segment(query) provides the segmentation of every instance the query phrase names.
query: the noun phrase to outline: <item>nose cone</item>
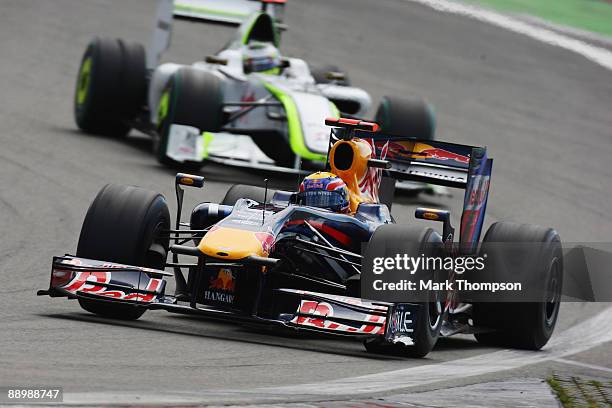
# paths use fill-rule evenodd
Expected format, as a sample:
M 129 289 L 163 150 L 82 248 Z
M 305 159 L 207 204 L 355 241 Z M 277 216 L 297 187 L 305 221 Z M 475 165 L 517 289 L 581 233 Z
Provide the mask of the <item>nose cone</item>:
M 231 228 L 217 228 L 207 233 L 200 242 L 198 246 L 199 250 L 206 255 L 211 257 L 235 260 L 241 259 L 252 255 L 261 256 L 267 256 L 268 254 L 263 248 L 262 243 L 258 238 L 255 232 L 242 230 Z

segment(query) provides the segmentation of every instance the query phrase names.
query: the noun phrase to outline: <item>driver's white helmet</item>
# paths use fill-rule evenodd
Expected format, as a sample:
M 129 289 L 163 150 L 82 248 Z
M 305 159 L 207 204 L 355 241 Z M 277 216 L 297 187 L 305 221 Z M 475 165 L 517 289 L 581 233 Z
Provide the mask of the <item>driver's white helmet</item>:
M 251 41 L 243 47 L 243 68 L 245 73 L 257 72 L 261 73 L 278 74 L 280 70 L 281 62 L 280 54 L 277 48 L 273 45 L 269 43 L 255 41 Z

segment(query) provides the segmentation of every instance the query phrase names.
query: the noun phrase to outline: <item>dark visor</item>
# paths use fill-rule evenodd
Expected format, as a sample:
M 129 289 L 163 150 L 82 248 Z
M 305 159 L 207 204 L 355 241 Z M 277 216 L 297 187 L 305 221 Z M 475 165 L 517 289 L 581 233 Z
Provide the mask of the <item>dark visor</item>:
M 315 191 L 300 192 L 298 196 L 300 204 L 307 206 L 337 210 L 341 209 L 342 207 L 346 205 L 346 201 L 342 194 L 336 191 L 330 191 L 319 190 Z

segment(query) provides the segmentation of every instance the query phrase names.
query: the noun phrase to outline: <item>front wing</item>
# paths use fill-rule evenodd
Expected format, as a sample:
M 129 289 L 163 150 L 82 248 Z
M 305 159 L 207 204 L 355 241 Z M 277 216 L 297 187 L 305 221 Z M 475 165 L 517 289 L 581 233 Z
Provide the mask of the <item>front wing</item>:
M 93 300 L 99 302 L 106 302 L 153 310 L 162 309 L 175 313 L 200 315 L 219 319 L 261 324 L 325 334 L 364 337 L 384 336 L 392 342 L 396 336 L 398 319 L 394 314 L 398 309 L 398 305 L 380 302 L 372 302 L 357 298 L 291 289 L 276 289 L 277 296 L 288 296 L 297 299 L 297 310 L 289 310 L 280 313 L 273 319 L 241 314 L 235 312 L 204 305 L 193 306 L 177 302 L 174 297 L 165 294 L 166 283 L 162 278 L 174 275 L 160 270 L 81 258 L 68 255 L 53 258 L 49 289 L 38 291 L 38 295 Z M 413 331 L 415 318 L 402 320 L 403 329 L 401 341 L 406 343 L 406 334 Z M 418 305 L 402 304 L 402 318 L 406 316 L 405 308 L 410 306 L 410 313 L 414 314 L 418 313 Z
M 50 284 L 47 290 L 38 291 L 38 295 L 48 295 L 52 297 L 66 297 L 70 298 L 93 297 L 137 304 L 150 304 L 164 298 L 166 283 L 162 277 L 174 275 L 160 270 L 75 257 L 68 255 L 53 258 Z

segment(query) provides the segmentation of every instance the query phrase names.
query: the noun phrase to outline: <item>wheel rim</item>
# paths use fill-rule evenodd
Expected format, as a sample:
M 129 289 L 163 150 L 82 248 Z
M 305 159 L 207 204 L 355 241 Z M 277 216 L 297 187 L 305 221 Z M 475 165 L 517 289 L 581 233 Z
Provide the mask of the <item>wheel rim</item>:
M 442 302 L 438 301 L 428 303 L 429 323 L 431 330 L 435 330 L 438 326 L 440 322 L 442 314 Z
M 157 112 L 157 132 L 155 137 L 153 137 L 153 150 L 156 154 L 160 154 L 162 149 L 165 149 L 162 142 L 163 134 L 166 130 L 165 127 L 167 126 L 166 121 L 168 117 L 169 112 L 170 96 L 170 89 L 166 88 L 162 94 L 160 98 L 158 107 Z
M 169 106 L 169 94 L 170 94 L 169 90 L 165 90 L 160 99 L 157 112 L 157 125 L 159 129 L 161 127 L 168 114 Z
M 82 65 L 79 73 L 76 98 L 77 106 L 82 106 L 87 99 L 88 92 L 90 84 L 91 78 L 92 58 L 88 56 L 85 60 Z
M 560 286 L 561 282 L 559 262 L 558 258 L 554 258 L 549 267 L 549 274 L 550 278 L 547 290 L 545 307 L 544 309 L 546 326 L 550 327 L 554 323 L 558 310 L 560 298 Z
M 147 267 L 149 267 L 163 270 L 164 268 L 163 261 L 165 260 L 161 259 L 150 258 L 152 253 L 156 255 L 159 253 L 155 250 L 157 246 L 161 246 L 165 251 L 167 257 L 167 244 L 165 236 L 164 238 L 164 233 L 169 227 L 169 225 L 165 225 L 164 221 L 159 221 L 155 227 L 153 231 L 153 238 L 150 244 L 147 248 L 145 258 L 147 261 Z M 159 263 L 155 262 L 155 263 L 151 260 L 155 259 L 155 261 L 159 261 Z

